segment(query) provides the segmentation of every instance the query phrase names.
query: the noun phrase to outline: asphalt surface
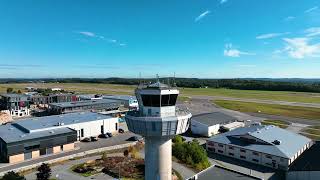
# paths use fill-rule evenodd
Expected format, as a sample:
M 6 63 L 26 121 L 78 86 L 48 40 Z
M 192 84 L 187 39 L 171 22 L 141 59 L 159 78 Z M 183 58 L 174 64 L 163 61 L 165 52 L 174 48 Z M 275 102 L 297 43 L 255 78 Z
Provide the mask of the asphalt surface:
M 255 180 L 257 179 L 246 175 L 245 175 L 228 170 L 214 166 L 209 169 L 203 172 L 198 175 L 198 180 Z
M 104 147 L 118 145 L 128 143 L 127 139 L 136 134 L 134 134 L 130 132 L 125 132 L 127 133 L 117 135 L 111 138 L 105 139 L 100 139 L 96 142 L 90 142 L 86 143 L 84 142 L 80 142 L 76 143 L 76 146 L 81 148 L 76 150 L 50 155 L 45 156 L 35 159 L 24 161 L 20 163 L 10 165 L 7 163 L 2 163 L 0 166 L 0 172 L 6 171 L 26 166 L 31 165 L 36 163 L 40 163 L 46 161 L 62 157 L 74 154 Z
M 234 101 L 251 102 L 256 103 L 273 104 L 283 105 L 294 106 L 309 107 L 320 108 L 320 103 L 312 103 L 294 102 L 282 101 L 270 100 L 256 99 L 238 98 L 227 97 L 219 96 L 191 96 L 189 97 L 198 99 L 215 100 L 227 100 Z

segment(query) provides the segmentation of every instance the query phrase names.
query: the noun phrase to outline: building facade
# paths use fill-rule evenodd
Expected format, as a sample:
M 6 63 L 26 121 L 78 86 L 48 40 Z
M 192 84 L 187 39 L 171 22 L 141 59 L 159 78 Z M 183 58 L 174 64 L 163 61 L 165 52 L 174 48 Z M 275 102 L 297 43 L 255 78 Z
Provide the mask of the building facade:
M 30 107 L 29 103 L 28 96 L 21 94 L 1 94 L 0 97 L 0 110 L 7 110 L 9 111 L 11 116 L 14 117 L 18 117 L 29 116 L 30 114 Z
M 216 136 L 209 139 L 206 144 L 207 151 L 211 153 L 215 153 L 235 158 L 241 160 L 246 161 L 275 169 L 288 170 L 289 166 L 306 150 L 310 148 L 313 144 L 312 140 L 301 135 L 295 134 L 286 130 L 273 126 L 253 126 L 249 127 L 239 128 Z
M 98 112 L 101 111 L 108 111 L 115 110 L 119 109 L 120 105 L 120 103 L 119 101 L 103 99 L 98 99 L 100 100 L 86 100 L 73 102 L 53 103 L 49 104 L 49 111 L 53 114 L 62 114 L 75 112 L 88 111 Z
M 145 180 L 172 180 L 172 157 L 171 153 L 172 143 L 171 138 L 177 134 L 184 133 L 188 128 L 190 123 L 191 113 L 187 111 L 177 109 L 175 105 L 179 93 L 178 89 L 158 82 L 157 83 L 139 87 L 135 91 L 139 106 L 139 111 L 129 111 L 125 117 L 129 130 L 145 137 Z
M 191 130 L 193 134 L 202 135 L 200 136 L 210 137 L 219 133 L 219 131 L 222 125 L 224 125 L 235 122 L 237 119 L 233 117 L 223 113 L 219 112 L 211 112 L 213 113 L 208 113 L 196 115 L 192 117 L 191 122 Z

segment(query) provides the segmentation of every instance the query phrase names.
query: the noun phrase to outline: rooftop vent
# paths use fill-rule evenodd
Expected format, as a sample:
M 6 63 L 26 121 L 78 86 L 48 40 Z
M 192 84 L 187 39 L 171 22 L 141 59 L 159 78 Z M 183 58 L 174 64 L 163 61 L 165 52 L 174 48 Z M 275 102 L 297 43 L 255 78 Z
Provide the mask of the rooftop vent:
M 54 131 L 50 131 L 50 134 L 54 134 Z
M 13 128 L 11 127 L 7 130 L 13 130 Z
M 26 136 L 27 135 L 23 134 L 19 136 L 22 138 Z
M 279 140 L 274 140 L 272 143 L 276 145 L 280 145 L 281 143 L 281 141 Z

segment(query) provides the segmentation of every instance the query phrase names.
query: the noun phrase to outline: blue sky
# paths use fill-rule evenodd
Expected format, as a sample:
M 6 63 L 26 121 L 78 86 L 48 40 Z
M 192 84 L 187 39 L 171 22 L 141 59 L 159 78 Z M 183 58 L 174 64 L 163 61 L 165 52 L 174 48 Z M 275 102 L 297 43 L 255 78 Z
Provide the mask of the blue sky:
M 145 77 L 154 77 L 156 73 L 162 76 L 172 76 L 174 72 L 180 77 L 219 78 L 237 78 L 254 77 L 287 78 L 293 77 L 304 78 L 320 78 L 320 0 L 185 0 L 164 0 L 160 1 L 140 0 L 76 0 L 0 0 L 0 78 L 15 77 L 35 78 L 42 77 L 138 77 L 139 72 Z

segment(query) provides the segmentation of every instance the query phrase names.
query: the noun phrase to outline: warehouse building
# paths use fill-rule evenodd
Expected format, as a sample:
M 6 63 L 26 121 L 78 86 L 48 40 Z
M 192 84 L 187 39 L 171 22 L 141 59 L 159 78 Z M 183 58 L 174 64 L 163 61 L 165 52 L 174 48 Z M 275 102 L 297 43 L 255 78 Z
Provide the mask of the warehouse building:
M 301 135 L 293 133 L 275 126 L 265 126 L 255 126 L 240 128 L 218 135 L 207 140 L 207 151 L 235 158 L 241 160 L 265 166 L 276 169 L 287 170 L 292 163 L 306 150 L 308 149 L 314 144 L 312 140 Z
M 119 101 L 104 99 L 100 99 L 102 100 L 88 100 L 72 102 L 54 103 L 49 104 L 49 111 L 53 114 L 62 114 L 75 112 L 88 111 L 96 111 L 94 112 L 101 111 L 106 111 L 115 110 L 119 109 L 120 105 L 120 103 Z
M 55 103 L 70 102 L 79 101 L 79 98 L 75 95 L 73 94 L 63 93 L 61 94 L 51 94 L 47 96 L 39 95 L 31 95 L 29 99 L 30 99 L 31 104 L 38 105 L 44 105 L 46 104 Z
M 81 140 L 87 137 L 96 137 L 107 132 L 114 133 L 118 131 L 118 118 L 91 112 L 82 112 L 80 113 L 73 113 L 61 115 L 29 118 L 17 121 L 14 123 L 0 126 L 0 139 L 1 159 L 6 162 L 12 163 L 22 161 L 28 159 L 35 158 L 40 156 L 74 149 L 74 141 Z
M 14 117 L 18 117 L 29 116 L 30 114 L 30 107 L 29 103 L 28 96 L 21 94 L 17 94 L 10 93 L 6 94 L 1 94 L 0 97 L 0 110 L 7 110 L 9 111 L 11 116 Z
M 193 134 L 197 134 L 203 136 L 210 137 L 210 136 L 218 134 L 221 126 L 224 125 L 235 122 L 237 119 L 233 117 L 223 113 L 219 112 L 211 112 L 213 113 L 209 113 L 197 115 L 193 116 L 191 120 L 191 130 Z M 243 123 L 239 122 L 240 123 L 244 125 Z
M 103 96 L 102 95 L 103 99 L 115 100 L 120 102 L 122 106 L 131 110 L 136 109 L 138 109 L 138 102 L 135 96 L 121 95 L 109 95 L 107 96 Z

